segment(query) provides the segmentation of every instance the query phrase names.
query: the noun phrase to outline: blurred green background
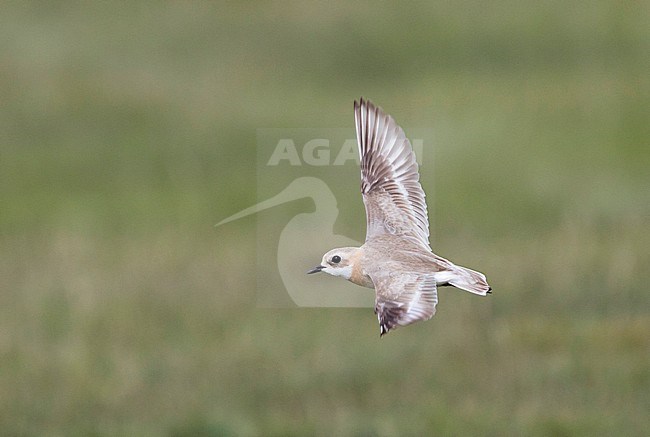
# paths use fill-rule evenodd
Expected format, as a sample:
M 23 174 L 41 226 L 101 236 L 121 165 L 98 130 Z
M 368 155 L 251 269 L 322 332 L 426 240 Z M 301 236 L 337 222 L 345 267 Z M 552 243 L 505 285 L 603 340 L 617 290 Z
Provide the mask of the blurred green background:
M 340 2 L 321 3 L 93 2 L 10 2 L 0 6 L 0 429 L 4 435 L 425 435 L 646 435 L 650 425 L 650 250 L 650 3 L 637 1 L 559 2 L 464 2 L 385 4 Z M 434 192 L 435 252 L 486 272 L 495 293 L 487 300 L 445 288 L 435 318 L 380 338 L 372 309 L 256 309 L 254 216 L 214 230 L 214 223 L 256 202 L 256 128 L 352 127 L 352 100 L 362 95 L 373 99 L 405 125 L 436 129 L 435 176 L 423 178 L 424 190 Z M 356 213 L 336 224 L 339 232 L 362 240 L 366 221 Z M 348 206 L 362 212 L 360 196 L 354 195 Z

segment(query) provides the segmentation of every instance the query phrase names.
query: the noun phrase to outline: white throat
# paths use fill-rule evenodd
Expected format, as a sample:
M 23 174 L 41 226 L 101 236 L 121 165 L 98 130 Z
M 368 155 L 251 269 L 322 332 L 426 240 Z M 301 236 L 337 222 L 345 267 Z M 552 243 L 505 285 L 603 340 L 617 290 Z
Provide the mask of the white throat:
M 349 266 L 335 268 L 333 267 L 327 267 L 322 271 L 329 274 L 333 276 L 339 276 L 344 278 L 348 281 L 351 277 L 352 273 L 352 265 L 347 265 Z

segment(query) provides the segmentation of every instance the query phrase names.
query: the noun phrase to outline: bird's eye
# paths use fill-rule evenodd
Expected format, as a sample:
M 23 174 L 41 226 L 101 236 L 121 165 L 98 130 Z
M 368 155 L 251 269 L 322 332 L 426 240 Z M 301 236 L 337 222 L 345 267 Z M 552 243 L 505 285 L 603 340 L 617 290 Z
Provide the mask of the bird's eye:
M 341 260 L 341 257 L 337 255 L 336 255 L 332 257 L 331 261 L 336 264 L 337 262 L 338 264 Z

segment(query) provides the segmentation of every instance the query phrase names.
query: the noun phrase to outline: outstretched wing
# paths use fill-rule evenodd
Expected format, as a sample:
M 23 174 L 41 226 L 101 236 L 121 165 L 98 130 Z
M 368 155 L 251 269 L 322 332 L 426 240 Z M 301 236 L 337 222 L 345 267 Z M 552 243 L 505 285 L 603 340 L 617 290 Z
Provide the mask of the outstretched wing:
M 429 224 L 424 192 L 419 182 L 418 166 L 410 142 L 392 117 L 384 113 L 382 109 L 362 98 L 354 104 L 357 140 L 359 145 L 362 182 L 361 188 L 367 216 L 367 228 L 366 241 L 378 235 L 389 234 L 414 237 L 429 250 Z
M 438 300 L 437 293 L 436 280 L 432 274 L 404 273 L 386 272 L 376 277 L 372 277 L 376 292 L 375 310 L 380 326 L 380 337 L 399 326 L 405 326 L 421 320 L 429 320 L 435 313 Z

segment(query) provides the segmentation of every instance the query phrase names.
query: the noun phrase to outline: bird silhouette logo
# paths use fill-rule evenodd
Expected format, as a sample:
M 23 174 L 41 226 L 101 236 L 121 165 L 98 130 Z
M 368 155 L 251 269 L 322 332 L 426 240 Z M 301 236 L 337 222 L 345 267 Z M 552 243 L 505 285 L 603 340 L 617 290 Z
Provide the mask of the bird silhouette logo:
M 373 297 L 367 293 L 350 291 L 350 287 L 335 287 L 325 282 L 316 283 L 304 274 L 304 270 L 300 267 L 308 265 L 308 260 L 314 256 L 314 244 L 329 244 L 337 246 L 359 246 L 360 242 L 348 237 L 334 233 L 334 226 L 339 214 L 336 197 L 328 185 L 321 179 L 314 177 L 298 177 L 278 194 L 241 211 L 219 222 L 216 226 L 221 226 L 233 221 L 300 199 L 310 198 L 316 207 L 313 212 L 297 214 L 285 225 L 279 237 L 277 256 L 277 269 L 288 294 L 296 305 L 302 307 L 372 307 Z

